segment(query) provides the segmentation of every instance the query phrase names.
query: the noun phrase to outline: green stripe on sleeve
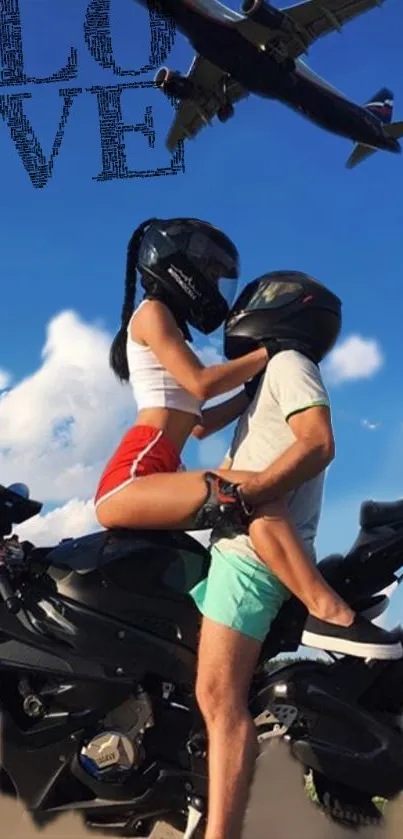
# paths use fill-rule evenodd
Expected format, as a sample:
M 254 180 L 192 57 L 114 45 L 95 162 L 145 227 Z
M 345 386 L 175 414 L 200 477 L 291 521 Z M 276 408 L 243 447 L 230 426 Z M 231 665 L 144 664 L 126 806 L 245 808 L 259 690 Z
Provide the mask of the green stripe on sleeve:
M 316 407 L 326 407 L 330 409 L 330 405 L 328 401 L 318 401 L 316 402 L 310 403 L 287 414 L 285 418 L 287 422 L 290 417 L 303 412 L 311 408 Z

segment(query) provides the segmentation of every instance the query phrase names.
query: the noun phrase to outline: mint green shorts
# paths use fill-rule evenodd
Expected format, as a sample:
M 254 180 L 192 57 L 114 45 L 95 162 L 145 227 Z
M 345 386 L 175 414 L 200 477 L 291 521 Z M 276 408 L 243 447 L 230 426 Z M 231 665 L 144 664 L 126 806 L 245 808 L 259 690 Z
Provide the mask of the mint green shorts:
M 222 552 L 214 545 L 211 551 L 211 563 L 208 577 L 197 585 L 189 592 L 200 612 L 211 620 L 236 630 L 243 634 L 256 640 L 263 641 L 270 629 L 272 623 L 284 602 L 290 597 L 290 593 L 275 575 L 262 562 L 232 553 Z

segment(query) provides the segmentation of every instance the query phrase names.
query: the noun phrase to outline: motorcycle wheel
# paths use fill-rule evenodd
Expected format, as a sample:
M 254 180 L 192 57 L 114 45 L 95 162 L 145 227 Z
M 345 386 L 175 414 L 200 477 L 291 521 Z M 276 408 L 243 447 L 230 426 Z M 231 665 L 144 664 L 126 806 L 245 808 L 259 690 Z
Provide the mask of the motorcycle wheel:
M 320 773 L 314 770 L 309 770 L 305 776 L 305 787 L 308 796 L 332 822 L 349 829 L 356 830 L 370 826 L 383 826 L 384 818 L 381 807 L 376 804 L 371 796 L 352 789 L 340 783 L 328 779 Z

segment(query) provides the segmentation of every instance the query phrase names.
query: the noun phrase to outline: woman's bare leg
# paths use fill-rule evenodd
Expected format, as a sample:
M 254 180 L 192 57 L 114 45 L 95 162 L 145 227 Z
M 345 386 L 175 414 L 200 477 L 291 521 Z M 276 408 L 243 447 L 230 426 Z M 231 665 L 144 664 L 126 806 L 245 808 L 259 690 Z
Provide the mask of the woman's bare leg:
M 205 471 L 193 471 L 195 472 L 159 473 L 139 478 L 99 503 L 96 512 L 100 524 L 106 528 L 157 529 L 184 529 L 191 528 L 194 515 L 202 506 L 208 495 L 208 489 L 205 478 Z M 230 482 L 239 483 L 244 482 L 255 473 L 244 471 L 223 470 L 219 469 L 213 472 Z
M 329 623 L 345 626 L 351 625 L 354 618 L 354 612 L 326 582 L 307 553 L 301 539 L 289 519 L 285 505 L 279 502 L 265 507 L 264 516 L 255 518 L 249 529 L 250 538 L 259 557 L 281 581 L 306 607 L 311 615 Z

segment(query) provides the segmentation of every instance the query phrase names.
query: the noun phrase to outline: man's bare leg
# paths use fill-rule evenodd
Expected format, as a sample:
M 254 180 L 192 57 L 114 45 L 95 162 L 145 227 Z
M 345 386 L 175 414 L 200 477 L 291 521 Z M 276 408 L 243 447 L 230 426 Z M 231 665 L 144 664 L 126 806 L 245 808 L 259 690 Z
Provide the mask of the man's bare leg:
M 299 534 L 291 522 L 285 505 L 281 502 L 274 502 L 261 508 L 249 529 L 249 534 L 258 557 L 305 606 L 310 614 L 324 621 L 343 626 L 351 626 L 355 616 L 354 612 L 345 602 L 328 584 L 309 556 Z
M 209 802 L 207 827 L 205 839 L 240 839 L 257 752 L 257 741 L 255 727 L 247 707 L 250 684 L 261 647 L 261 643 L 234 630 L 203 617 L 199 651 L 196 696 L 207 727 L 208 737 Z

